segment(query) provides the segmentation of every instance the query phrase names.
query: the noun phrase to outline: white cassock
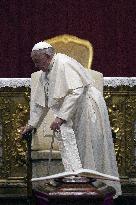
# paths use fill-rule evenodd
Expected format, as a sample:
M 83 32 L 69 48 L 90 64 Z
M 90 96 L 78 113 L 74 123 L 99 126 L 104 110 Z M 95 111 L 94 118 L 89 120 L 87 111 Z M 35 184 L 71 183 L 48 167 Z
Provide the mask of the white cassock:
M 65 171 L 74 171 L 83 168 L 95 170 L 99 172 L 118 177 L 118 172 L 113 142 L 107 109 L 104 99 L 100 91 L 95 86 L 89 70 L 85 69 L 82 65 L 75 60 L 63 54 L 58 53 L 53 58 L 49 67 L 50 71 L 48 74 L 41 71 L 31 74 L 34 79 L 37 74 L 39 77 L 35 90 L 31 96 L 30 119 L 29 124 L 35 127 L 37 127 L 47 113 L 50 108 L 56 116 L 65 120 L 67 122 L 61 125 L 61 135 L 57 134 L 56 136 L 60 145 L 61 156 Z M 114 182 L 106 181 L 105 184 L 112 186 L 116 189 L 116 196 L 121 194 L 120 182 Z

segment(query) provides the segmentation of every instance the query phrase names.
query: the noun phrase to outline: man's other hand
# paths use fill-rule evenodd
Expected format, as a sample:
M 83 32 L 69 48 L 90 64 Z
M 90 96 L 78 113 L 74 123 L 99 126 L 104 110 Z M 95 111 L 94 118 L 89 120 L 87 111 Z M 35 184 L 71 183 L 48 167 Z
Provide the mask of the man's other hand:
M 30 125 L 26 125 L 26 126 L 21 128 L 21 134 L 24 135 L 29 132 L 31 132 L 34 128 L 34 127 Z
M 54 121 L 52 122 L 51 127 L 50 125 L 51 130 L 58 132 L 60 129 L 60 127 L 62 124 L 63 123 L 66 121 L 60 118 L 56 117 Z

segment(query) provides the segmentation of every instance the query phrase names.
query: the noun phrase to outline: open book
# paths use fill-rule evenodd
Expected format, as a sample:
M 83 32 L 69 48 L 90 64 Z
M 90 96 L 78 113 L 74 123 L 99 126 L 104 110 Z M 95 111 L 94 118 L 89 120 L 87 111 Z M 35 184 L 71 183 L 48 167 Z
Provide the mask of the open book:
M 47 180 L 52 179 L 61 178 L 65 177 L 79 175 L 77 176 L 82 176 L 90 178 L 100 179 L 105 180 L 115 181 L 119 181 L 121 180 L 117 177 L 101 173 L 100 172 L 89 169 L 83 169 L 83 168 L 76 171 L 72 172 L 64 172 L 48 176 L 36 178 L 32 178 L 31 182 L 32 180 L 32 182 L 37 181 Z

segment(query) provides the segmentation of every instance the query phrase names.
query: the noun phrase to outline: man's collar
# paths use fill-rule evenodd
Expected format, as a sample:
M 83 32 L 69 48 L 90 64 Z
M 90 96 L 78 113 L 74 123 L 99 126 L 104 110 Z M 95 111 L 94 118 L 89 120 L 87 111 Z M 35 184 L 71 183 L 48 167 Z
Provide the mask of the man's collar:
M 48 70 L 46 72 L 42 71 L 42 74 L 43 72 L 46 77 L 52 69 L 55 59 L 55 58 L 57 54 L 55 53 L 51 60 L 50 65 L 49 63 Z
M 51 60 L 50 64 L 49 65 L 48 69 L 50 72 L 52 68 L 55 60 L 56 54 L 57 53 L 55 53 Z

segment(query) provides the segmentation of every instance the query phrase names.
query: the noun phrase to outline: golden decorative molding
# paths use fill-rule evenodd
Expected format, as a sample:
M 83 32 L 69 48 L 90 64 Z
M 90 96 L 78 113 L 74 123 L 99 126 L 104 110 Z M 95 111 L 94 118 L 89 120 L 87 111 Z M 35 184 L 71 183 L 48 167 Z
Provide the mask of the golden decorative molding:
M 105 98 L 108 107 L 111 125 L 113 129 L 116 134 L 116 139 L 115 148 L 118 165 L 120 176 L 125 177 L 136 178 L 136 157 L 135 152 L 136 148 L 135 133 L 136 113 L 136 90 L 135 88 L 131 88 L 127 86 L 120 86 L 120 87 L 112 89 L 107 87 L 105 89 Z
M 15 187 L 16 186 L 19 193 L 26 194 L 27 190 L 26 184 L 27 170 L 26 152 L 27 150 L 26 144 L 25 142 L 21 140 L 20 131 L 20 127 L 24 125 L 27 121 L 28 120 L 29 108 L 29 97 L 30 89 L 24 88 L 25 89 L 20 88 L 16 89 L 6 88 L 4 88 L 0 90 L 0 119 L 2 130 L 0 146 L 1 151 L 2 150 L 1 154 L 2 160 L 1 158 L 0 169 L 0 195 L 2 191 L 3 193 L 3 186 L 7 187 L 5 186 L 11 185 Z M 11 191 L 12 193 L 12 188 Z
M 26 144 L 20 140 L 19 128 L 24 125 L 27 121 L 29 117 L 29 102 L 30 88 L 24 88 L 26 87 L 18 88 L 10 88 L 6 87 L 0 89 L 0 123 L 2 126 L 2 138 L 0 138 L 0 147 L 2 150 L 2 161 L 0 161 L 0 185 L 6 182 L 2 180 L 7 180 L 8 184 L 13 183 L 13 179 L 16 184 L 22 183 L 22 179 L 25 182 L 27 174 L 26 165 Z M 132 88 L 128 86 L 119 86 L 116 88 L 106 86 L 104 89 L 104 93 L 106 102 L 109 109 L 109 113 L 111 125 L 116 133 L 117 139 L 116 138 L 115 148 L 119 170 L 120 176 L 128 179 L 128 186 L 131 180 L 133 184 L 133 179 L 136 178 L 136 157 L 134 152 L 136 149 L 136 142 L 134 138 L 134 124 L 136 121 L 136 91 L 135 87 Z

